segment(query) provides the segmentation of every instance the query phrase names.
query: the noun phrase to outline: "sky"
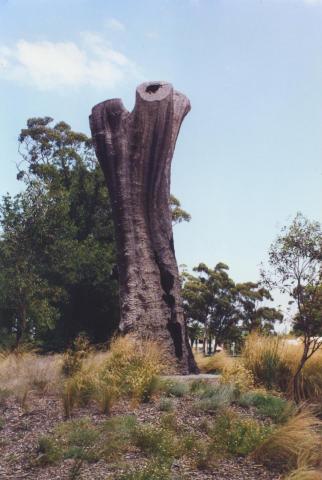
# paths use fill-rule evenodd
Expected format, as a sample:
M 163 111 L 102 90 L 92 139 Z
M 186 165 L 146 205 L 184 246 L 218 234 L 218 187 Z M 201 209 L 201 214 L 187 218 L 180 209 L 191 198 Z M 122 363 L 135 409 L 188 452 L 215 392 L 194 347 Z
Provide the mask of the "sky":
M 300 211 L 313 220 L 322 221 L 322 0 L 5 0 L 0 0 L 0 124 L 1 154 L 0 195 L 17 192 L 23 187 L 16 179 L 16 162 L 19 158 L 17 137 L 29 117 L 50 116 L 57 121 L 64 120 L 75 129 L 89 134 L 88 115 L 95 104 L 109 98 L 121 97 L 129 111 L 133 108 L 136 85 L 148 80 L 167 80 L 189 97 L 192 107 L 182 126 L 174 156 L 172 172 L 172 190 L 192 217 L 191 223 L 175 226 L 175 244 L 178 263 L 187 265 L 189 269 L 202 262 L 214 267 L 219 261 L 229 264 L 231 276 L 237 281 L 256 281 L 259 277 L 259 264 L 266 259 L 268 249 L 283 225 L 287 223 Z

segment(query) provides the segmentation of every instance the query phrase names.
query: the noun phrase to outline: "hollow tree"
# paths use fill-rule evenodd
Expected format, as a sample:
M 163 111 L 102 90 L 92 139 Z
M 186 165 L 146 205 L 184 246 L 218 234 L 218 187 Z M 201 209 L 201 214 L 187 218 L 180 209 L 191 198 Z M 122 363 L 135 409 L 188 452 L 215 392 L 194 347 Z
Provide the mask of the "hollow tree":
M 190 103 L 187 97 L 173 89 L 171 84 L 164 82 L 149 82 L 139 86 L 136 91 L 136 104 L 131 114 L 124 107 L 121 99 L 110 99 L 95 106 L 90 117 L 90 125 L 97 156 L 105 176 L 110 195 L 114 219 L 117 248 L 121 314 L 120 331 L 140 337 L 153 339 L 162 344 L 174 360 L 175 367 L 178 372 L 185 373 L 198 371 L 190 347 L 181 299 L 179 274 L 175 255 L 169 202 L 170 198 L 170 184 L 171 162 L 176 141 L 182 121 L 190 109 Z

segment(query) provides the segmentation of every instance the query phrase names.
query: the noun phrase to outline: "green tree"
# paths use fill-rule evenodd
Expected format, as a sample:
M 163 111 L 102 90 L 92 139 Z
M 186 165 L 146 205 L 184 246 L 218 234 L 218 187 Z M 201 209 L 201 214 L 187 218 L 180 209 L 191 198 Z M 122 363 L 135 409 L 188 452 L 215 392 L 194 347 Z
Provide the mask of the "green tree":
M 15 333 L 15 343 L 17 347 L 23 338 L 30 338 L 37 332 L 44 329 L 52 329 L 58 316 L 58 311 L 55 305 L 62 294 L 60 288 L 51 286 L 46 278 L 42 276 L 39 267 L 38 252 L 42 251 L 41 247 L 46 236 L 53 235 L 57 232 L 57 227 L 54 223 L 56 217 L 51 216 L 53 212 L 53 206 L 41 192 L 34 189 L 18 195 L 14 199 L 7 195 L 0 206 L 0 224 L 2 228 L 0 247 L 0 267 L 1 271 L 0 282 L 0 324 L 4 333 L 8 336 Z M 51 221 L 49 226 L 49 217 Z
M 170 206 L 172 217 L 172 221 L 173 225 L 175 225 L 182 222 L 190 222 L 192 216 L 181 207 L 181 203 L 174 195 L 170 195 Z
M 197 321 L 205 325 L 205 331 L 210 343 L 213 337 L 215 340 L 214 352 L 218 345 L 228 339 L 235 337 L 237 324 L 239 320 L 239 315 L 237 299 L 237 291 L 235 283 L 228 275 L 228 266 L 222 263 L 218 263 L 213 270 L 202 263 L 193 269 L 199 274 L 196 276 L 184 273 L 183 295 L 185 309 L 187 318 L 190 322 Z
M 55 291 L 60 291 L 61 295 L 56 300 L 55 308 L 58 312 L 52 330 L 36 328 L 36 335 L 40 335 L 47 348 L 59 348 L 64 346 L 82 331 L 86 332 L 93 341 L 100 342 L 110 337 L 117 327 L 118 315 L 117 281 L 111 278 L 111 272 L 116 261 L 112 219 L 108 195 L 103 176 L 95 158 L 91 141 L 86 135 L 72 131 L 69 125 L 61 121 L 54 125 L 51 117 L 28 119 L 27 128 L 22 130 L 19 139 L 21 157 L 18 178 L 25 182 L 29 198 L 39 199 L 39 212 L 32 217 L 34 228 L 32 245 L 25 243 L 25 251 L 20 256 L 18 243 L 14 254 L 25 259 L 26 271 L 35 271 L 43 283 Z M 27 217 L 27 212 L 23 208 L 19 215 L 24 222 Z M 4 215 L 2 225 L 5 232 L 9 217 Z M 48 300 L 48 294 L 43 289 L 38 296 Z M 7 244 L 7 236 L 2 239 L 3 249 Z M 17 282 L 20 270 L 14 274 Z M 17 198 L 10 200 L 14 203 L 21 201 Z M 20 222 L 15 221 L 13 231 Z M 7 282 L 9 270 L 4 281 Z
M 302 399 L 301 383 L 301 372 L 308 359 L 312 357 L 322 345 L 322 296 L 321 292 L 322 274 L 322 236 L 321 225 L 317 222 L 310 221 L 299 212 L 290 225 L 283 228 L 281 233 L 270 247 L 269 254 L 269 272 L 263 272 L 263 276 L 270 287 L 279 288 L 281 292 L 290 295 L 290 306 L 295 307 L 294 324 L 294 329 L 303 339 L 303 353 L 293 379 L 291 387 L 292 394 L 297 401 Z
M 243 330 L 248 333 L 250 333 L 255 330 L 265 334 L 272 333 L 274 326 L 277 321 L 281 322 L 283 319 L 283 315 L 279 310 L 262 304 L 266 301 L 273 301 L 271 294 L 268 289 L 267 289 L 259 283 L 246 282 L 244 283 L 240 283 L 236 285 L 240 307 L 240 317 L 243 323 Z

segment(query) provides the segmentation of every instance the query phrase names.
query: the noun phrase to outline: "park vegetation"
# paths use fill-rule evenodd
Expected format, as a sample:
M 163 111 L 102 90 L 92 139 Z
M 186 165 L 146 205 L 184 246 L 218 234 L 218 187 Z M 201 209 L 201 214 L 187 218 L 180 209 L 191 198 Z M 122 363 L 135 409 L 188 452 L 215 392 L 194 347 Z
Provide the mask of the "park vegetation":
M 182 294 L 192 347 L 203 339 L 204 351 L 194 350 L 200 372 L 218 374 L 210 379 L 178 380 L 173 376 L 173 366 L 162 347 L 151 340 L 140 341 L 133 336 L 117 336 L 119 318 L 117 274 L 114 237 L 110 204 L 102 173 L 96 162 L 91 141 L 85 134 L 75 132 L 64 122 L 53 124 L 51 117 L 29 119 L 19 138 L 21 161 L 17 164 L 22 190 L 17 196 L 5 195 L 0 205 L 0 450 L 0 468 L 12 475 L 16 463 L 31 478 L 41 478 L 42 471 L 53 477 L 63 470 L 64 478 L 82 478 L 83 473 L 95 478 L 114 478 L 120 480 L 149 480 L 197 478 L 201 471 L 205 478 L 238 464 L 245 478 L 301 480 L 322 480 L 322 262 L 321 226 L 298 213 L 270 247 L 268 261 L 259 281 L 238 283 L 230 277 L 228 265 L 217 263 L 213 268 L 201 263 L 190 272 L 182 271 Z M 289 295 L 292 330 L 288 335 L 278 335 L 273 327 L 283 321 L 282 311 L 271 306 L 275 289 Z M 170 205 L 174 225 L 190 219 L 190 215 L 181 208 L 180 201 L 172 196 Z M 43 408 L 49 420 L 45 427 L 24 422 L 26 418 L 36 417 Z M 236 346 L 237 356 L 231 356 L 230 345 Z M 216 354 L 218 345 L 226 347 Z M 11 451 L 18 442 L 16 454 Z

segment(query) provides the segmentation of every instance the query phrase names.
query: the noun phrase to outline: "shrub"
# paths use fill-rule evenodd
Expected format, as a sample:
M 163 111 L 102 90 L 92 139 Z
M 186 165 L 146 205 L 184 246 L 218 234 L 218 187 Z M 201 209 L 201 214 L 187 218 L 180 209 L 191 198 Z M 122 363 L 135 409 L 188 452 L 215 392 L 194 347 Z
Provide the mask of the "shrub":
M 10 393 L 8 389 L 4 388 L 5 389 L 0 388 L 0 407 L 5 405 L 7 399 L 10 395 Z
M 229 367 L 224 368 L 220 382 L 223 384 L 227 384 L 234 385 L 236 395 L 239 395 L 253 388 L 254 386 L 254 378 L 252 372 L 246 368 L 241 363 L 236 361 Z
M 247 455 L 253 451 L 261 443 L 262 443 L 269 433 L 270 428 L 262 425 L 254 419 L 243 418 L 231 410 L 227 410 L 217 417 L 213 426 L 210 428 L 209 433 L 212 439 L 212 448 L 217 452 L 225 454 L 242 455 Z
M 188 394 L 189 392 L 189 387 L 186 383 L 175 381 L 170 380 L 166 380 L 161 383 L 161 389 L 166 395 L 170 396 L 179 397 L 179 398 L 184 396 Z
M 176 415 L 173 413 L 166 413 L 161 416 L 160 421 L 161 427 L 167 430 L 177 431 L 179 428 Z
M 76 406 L 86 406 L 95 395 L 97 393 L 96 386 L 96 381 L 95 372 L 91 373 L 87 371 L 80 370 L 74 375 L 69 378 L 65 381 L 62 393 L 62 397 L 65 416 L 66 418 L 70 418 L 73 410 Z
M 4 428 L 5 422 L 4 418 L 0 417 L 0 430 L 2 430 Z
M 258 413 L 262 415 L 270 418 L 276 423 L 283 423 L 293 414 L 295 409 L 294 405 L 283 398 L 267 394 L 262 392 L 258 392 L 254 391 L 242 395 L 238 402 L 241 405 L 247 407 L 252 406 L 256 407 Z
M 175 455 L 176 449 L 175 440 L 173 433 L 162 427 L 156 427 L 150 424 L 146 424 L 144 425 L 139 425 L 134 429 L 133 436 L 133 440 L 136 446 L 142 450 L 146 454 L 165 460 L 172 459 Z
M 281 471 L 290 471 L 299 467 L 305 467 L 314 468 L 322 459 L 322 448 L 321 437 L 317 430 L 322 424 L 310 411 L 303 410 L 291 418 L 283 425 L 274 430 L 262 444 L 258 447 L 254 453 L 254 458 L 266 466 L 270 466 L 278 469 Z
M 162 358 L 162 352 L 155 343 L 148 341 L 137 341 L 130 337 L 120 337 L 112 342 L 110 350 L 105 354 L 94 355 L 89 353 L 74 374 L 65 380 L 62 397 L 65 414 L 68 419 L 71 415 L 73 410 L 76 406 L 85 406 L 91 401 L 96 401 L 103 413 L 109 413 L 115 401 L 121 396 L 131 398 L 134 402 L 141 401 L 148 401 L 152 395 L 159 387 L 159 381 L 157 375 L 161 370 L 161 366 L 165 363 Z
M 226 385 L 222 385 L 212 386 L 205 389 L 201 394 L 201 399 L 194 403 L 194 409 L 198 411 L 214 412 L 225 407 L 229 406 L 233 400 L 235 395 L 235 390 L 234 386 L 228 384 Z
M 149 463 L 142 467 L 138 469 L 131 469 L 127 472 L 118 477 L 118 480 L 171 480 L 170 466 L 169 465 L 154 461 Z
M 181 439 L 181 453 L 188 456 L 190 461 L 200 470 L 206 469 L 212 465 L 213 461 L 213 453 L 208 442 L 193 433 L 189 433 L 184 435 Z
M 100 432 L 85 419 L 75 421 L 71 421 L 58 425 L 52 436 L 40 437 L 38 444 L 38 452 L 41 454 L 37 461 L 42 465 L 54 463 L 65 458 L 71 458 L 77 460 L 85 460 L 91 462 L 97 461 L 100 457 Z
M 146 401 L 157 386 L 156 376 L 161 372 L 162 368 L 165 364 L 160 346 L 151 341 L 138 341 L 131 337 L 127 336 L 118 338 L 112 343 L 108 357 L 102 367 L 100 375 L 101 380 L 109 385 L 113 385 L 119 390 L 122 395 L 125 395 L 137 401 Z
M 160 401 L 159 405 L 159 409 L 162 411 L 169 412 L 173 410 L 173 403 L 171 399 L 167 398 L 161 398 Z
M 121 455 L 124 453 L 132 441 L 133 433 L 137 425 L 137 422 L 135 417 L 131 415 L 127 416 L 120 416 L 109 419 L 102 425 L 101 438 L 100 445 L 101 443 L 101 456 L 107 460 L 114 459 Z
M 39 454 L 37 461 L 41 465 L 45 465 L 52 464 L 58 461 L 62 458 L 62 452 L 57 444 L 54 439 L 48 436 L 42 436 L 38 441 L 38 446 L 37 450 Z

